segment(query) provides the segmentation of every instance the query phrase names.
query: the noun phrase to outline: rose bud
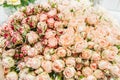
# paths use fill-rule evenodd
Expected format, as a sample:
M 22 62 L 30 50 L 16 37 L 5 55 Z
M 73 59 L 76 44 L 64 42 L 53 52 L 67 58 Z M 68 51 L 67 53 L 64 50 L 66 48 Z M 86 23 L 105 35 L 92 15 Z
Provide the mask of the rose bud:
M 74 57 L 68 57 L 66 60 L 66 64 L 67 66 L 71 66 L 75 67 L 76 64 L 75 59 Z
M 82 73 L 85 77 L 86 76 L 92 75 L 93 72 L 91 68 L 87 67 L 86 67 L 82 69 Z
M 94 76 L 98 79 L 104 78 L 104 74 L 101 70 L 97 69 L 98 70 L 95 70 L 93 74 L 94 74 Z
M 63 71 L 63 70 L 65 66 L 65 64 L 63 60 L 55 60 L 52 65 L 52 67 L 55 72 L 59 72 Z
M 51 79 L 48 73 L 42 72 L 44 73 L 39 74 L 36 78 L 36 80 L 51 80 Z
M 56 33 L 54 30 L 48 29 L 45 34 L 45 38 L 47 38 L 47 39 L 51 37 L 55 37 Z
M 49 27 L 49 28 L 53 28 L 54 26 L 54 24 L 55 20 L 53 18 L 49 18 L 47 21 L 47 23 Z
M 41 53 L 43 51 L 43 47 L 41 43 L 42 42 L 37 42 L 34 46 L 34 48 L 39 52 L 37 53 Z
M 31 47 L 30 46 L 25 44 L 25 46 L 24 44 L 21 48 L 21 52 L 26 55 L 27 53 L 28 55 L 28 51 Z
M 60 57 L 65 57 L 67 53 L 65 49 L 62 47 L 58 47 L 60 48 L 57 48 L 56 54 Z
M 36 28 L 38 21 L 37 16 L 31 16 L 26 19 L 28 19 L 27 22 L 30 26 L 30 28 Z
M 75 67 L 66 67 L 64 71 L 63 72 L 63 73 L 66 79 L 67 78 L 71 78 L 75 75 L 76 71 L 74 68 Z
M 82 51 L 82 59 L 90 59 L 92 55 L 92 50 L 86 49 Z
M 42 22 L 47 20 L 48 18 L 46 14 L 41 14 L 40 17 L 39 21 Z
M 48 39 L 48 46 L 52 48 L 56 47 L 58 43 L 57 39 L 54 37 L 52 37 Z
M 47 14 L 48 16 L 49 17 L 55 17 L 57 14 L 57 10 L 55 9 L 50 10 Z
M 22 53 L 20 53 L 19 57 L 22 58 L 24 57 L 24 54 Z
M 52 70 L 52 62 L 50 61 L 42 61 L 42 65 L 40 66 L 46 71 L 44 72 L 50 73 Z M 48 68 L 48 66 L 49 66 L 49 67 Z
M 27 36 L 28 42 L 31 44 L 35 44 L 33 43 L 37 42 L 39 37 L 37 33 L 33 31 L 29 31 L 31 32 L 27 33 L 26 38 Z
M 45 32 L 47 28 L 47 26 L 46 22 L 39 22 L 37 25 L 37 30 L 39 34 L 43 35 Z
M 38 51 L 34 48 L 29 48 L 28 52 L 28 56 L 33 57 L 37 55 L 38 55 Z
M 23 39 L 21 35 L 17 32 L 15 32 L 12 36 L 11 41 L 12 39 L 12 41 L 15 45 L 23 43 Z

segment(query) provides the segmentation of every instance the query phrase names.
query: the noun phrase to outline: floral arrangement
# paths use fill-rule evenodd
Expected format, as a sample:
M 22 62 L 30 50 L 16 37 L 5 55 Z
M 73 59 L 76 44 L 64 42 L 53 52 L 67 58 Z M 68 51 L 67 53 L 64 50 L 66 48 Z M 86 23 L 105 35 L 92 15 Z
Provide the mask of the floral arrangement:
M 120 32 L 118 26 L 109 15 L 99 8 L 92 6 L 90 2 L 86 0 L 79 0 L 81 1 L 73 0 L 54 0 L 47 3 L 42 4 L 30 5 L 22 8 L 8 18 L 10 19 L 0 27 L 0 52 L 2 59 L 2 63 L 4 71 L 4 75 L 5 79 L 3 80 L 112 80 L 110 79 L 116 80 L 120 80 Z

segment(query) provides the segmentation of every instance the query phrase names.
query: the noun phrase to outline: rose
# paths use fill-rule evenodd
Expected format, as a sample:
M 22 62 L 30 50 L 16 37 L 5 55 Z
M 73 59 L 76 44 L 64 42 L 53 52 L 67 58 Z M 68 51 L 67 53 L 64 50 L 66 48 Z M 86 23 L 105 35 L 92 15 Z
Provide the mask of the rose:
M 29 31 L 31 32 L 27 33 L 26 38 L 27 36 L 28 42 L 31 44 L 35 44 L 33 43 L 37 42 L 39 37 L 37 33 L 33 31 Z
M 9 72 L 6 76 L 6 79 L 4 80 L 18 80 L 18 76 L 16 72 L 12 71 L 13 72 Z
M 85 67 L 82 69 L 82 73 L 85 77 L 86 76 L 92 75 L 93 72 L 91 68 L 89 67 Z
M 27 55 L 31 57 L 35 56 L 39 53 L 38 52 L 33 46 L 33 48 L 29 48 L 28 53 Z
M 55 60 L 52 65 L 52 69 L 56 72 L 60 72 L 63 71 L 63 70 L 65 66 L 65 65 L 64 61 L 59 59 L 60 60 Z
M 49 17 L 55 17 L 57 14 L 57 10 L 55 9 L 53 9 L 51 10 L 47 13 L 48 18 Z
M 71 78 L 75 75 L 76 71 L 74 68 L 75 67 L 66 67 L 64 71 L 63 72 L 63 73 L 66 79 L 67 78 Z
M 95 70 L 93 74 L 94 74 L 95 77 L 99 79 L 104 78 L 104 75 L 102 71 L 98 69 L 96 70 Z
M 42 65 L 40 66 L 46 71 L 44 72 L 50 73 L 52 70 L 52 62 L 50 61 L 42 61 Z
M 28 45 L 23 45 L 21 48 L 21 52 L 24 54 L 28 54 L 28 51 L 31 47 Z
M 73 66 L 73 68 L 76 64 L 75 58 L 73 57 L 68 57 L 66 60 L 66 65 L 69 66 Z
M 90 59 L 92 55 L 92 50 L 86 49 L 82 51 L 82 57 L 81 55 L 82 59 Z
M 57 51 L 56 54 L 60 57 L 65 57 L 67 52 L 66 51 L 63 47 L 59 47 L 58 49 L 57 47 Z
M 55 37 L 56 33 L 54 30 L 48 29 L 45 33 L 45 38 L 47 38 L 47 39 L 51 37 Z
M 44 72 L 40 74 L 36 77 L 36 80 L 51 80 L 51 79 L 49 75 L 50 74 L 48 74 Z
M 56 47 L 58 43 L 57 39 L 54 37 L 52 37 L 48 39 L 48 46 L 52 48 Z

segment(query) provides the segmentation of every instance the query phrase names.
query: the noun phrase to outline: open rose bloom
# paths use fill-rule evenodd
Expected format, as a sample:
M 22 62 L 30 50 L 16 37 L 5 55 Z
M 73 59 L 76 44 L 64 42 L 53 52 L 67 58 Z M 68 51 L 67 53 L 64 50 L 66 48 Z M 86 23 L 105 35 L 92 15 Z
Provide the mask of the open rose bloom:
M 89 1 L 85 0 L 50 0 L 49 3 L 32 5 L 22 8 L 12 15 L 10 17 L 0 28 L 0 49 L 1 61 L 2 71 L 0 67 L 0 80 L 120 80 L 120 33 L 119 29 L 120 25 L 106 13 L 106 12 L 103 8 L 93 6 Z M 4 79 L 2 78 L 4 75 Z

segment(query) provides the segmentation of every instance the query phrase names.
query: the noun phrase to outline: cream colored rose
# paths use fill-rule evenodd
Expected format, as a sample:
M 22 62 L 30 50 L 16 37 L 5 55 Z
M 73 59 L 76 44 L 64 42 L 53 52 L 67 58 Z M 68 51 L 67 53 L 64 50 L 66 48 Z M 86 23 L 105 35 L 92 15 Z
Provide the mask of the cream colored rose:
M 67 78 L 71 78 L 75 75 L 76 71 L 74 68 L 75 67 L 66 67 L 64 71 L 63 72 L 64 76 Z
M 2 59 L 2 63 L 5 68 L 9 68 L 14 66 L 15 62 L 12 57 L 6 57 Z
M 6 80 L 18 80 L 18 74 L 17 73 L 12 71 L 13 72 L 9 72 L 6 76 Z
M 10 57 L 14 56 L 15 52 L 15 49 L 10 49 L 8 50 L 3 52 L 3 57 L 8 56 L 12 56 Z

